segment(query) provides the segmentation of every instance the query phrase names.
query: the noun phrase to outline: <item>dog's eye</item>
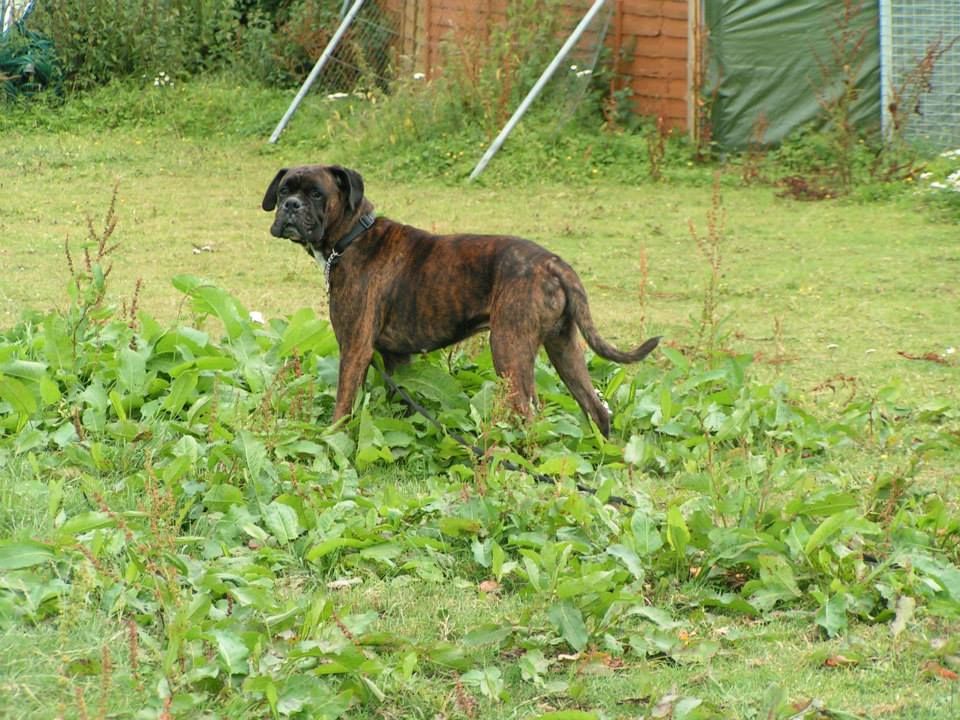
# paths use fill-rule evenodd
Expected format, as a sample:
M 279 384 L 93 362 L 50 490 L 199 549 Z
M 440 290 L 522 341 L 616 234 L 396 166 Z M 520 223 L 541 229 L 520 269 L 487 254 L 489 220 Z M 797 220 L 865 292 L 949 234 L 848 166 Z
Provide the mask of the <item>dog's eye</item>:
M 319 200 L 323 198 L 323 194 L 322 192 L 318 190 L 313 190 L 312 195 L 313 199 Z

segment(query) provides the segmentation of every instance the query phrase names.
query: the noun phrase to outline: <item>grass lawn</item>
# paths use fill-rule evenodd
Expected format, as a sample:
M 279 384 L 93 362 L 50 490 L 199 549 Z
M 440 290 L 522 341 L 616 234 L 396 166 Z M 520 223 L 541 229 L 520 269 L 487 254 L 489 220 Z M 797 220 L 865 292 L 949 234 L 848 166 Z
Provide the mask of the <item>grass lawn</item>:
M 742 187 L 733 174 L 720 180 L 720 346 L 731 355 L 754 354 L 749 388 L 786 383 L 792 413 L 818 418 L 809 427 L 824 428 L 863 407 L 857 432 L 815 450 L 777 439 L 775 429 L 701 453 L 693 432 L 673 456 L 668 435 L 657 436 L 663 467 L 625 463 L 623 448 L 643 436 L 627 410 L 613 449 L 589 445 L 590 485 L 608 478 L 648 499 L 664 549 L 652 554 L 631 586 L 646 606 L 668 614 L 645 620 L 639 605 L 614 621 L 587 601 L 573 607 L 587 619 L 589 642 L 576 641 L 578 625 L 555 614 L 588 591 L 566 586 L 549 541 L 533 556 L 516 549 L 542 525 L 549 538 L 594 544 L 571 559 L 587 582 L 607 582 L 603 538 L 641 537 L 629 514 L 489 468 L 484 491 L 440 454 L 441 440 L 420 430 L 430 448 L 394 463 L 281 455 L 288 429 L 319 446 L 331 438 L 322 427 L 234 421 L 228 446 L 247 443 L 243 462 L 215 453 L 214 420 L 152 428 L 153 438 L 113 436 L 28 445 L 11 420 L 0 431 L 0 542 L 0 599 L 0 717 L 337 717 L 419 718 L 851 717 L 960 718 L 960 586 L 958 580 L 960 438 L 960 248 L 957 225 L 932 217 L 910 198 L 871 203 L 790 201 L 768 187 Z M 709 170 L 679 168 L 670 182 L 627 184 L 601 174 L 577 184 L 396 182 L 386 166 L 360 166 L 349 156 L 314 150 L 303 126 L 275 148 L 249 136 L 200 139 L 151 127 L 103 132 L 6 132 L 0 151 L 0 332 L 17 327 L 25 311 L 68 310 L 66 241 L 79 264 L 90 218 L 97 230 L 117 187 L 117 247 L 108 286 L 112 302 L 129 304 L 140 279 L 139 307 L 164 325 L 193 325 L 192 302 L 170 284 L 181 273 L 206 279 L 268 318 L 285 318 L 306 307 L 326 316 L 323 276 L 301 249 L 271 236 L 259 201 L 279 166 L 334 161 L 358 168 L 379 213 L 432 230 L 507 233 L 531 238 L 568 259 L 584 280 L 601 333 L 623 348 L 660 333 L 668 350 L 690 351 L 695 343 L 710 269 L 692 234 L 706 235 L 714 195 Z M 782 570 L 696 547 L 704 507 L 724 531 L 753 526 L 742 511 L 760 475 L 777 487 L 754 520 L 829 486 L 842 503 L 863 501 L 856 532 L 818 550 L 812 534 L 828 522 L 811 517 L 806 538 L 810 569 L 796 564 L 772 604 L 754 615 L 700 602 L 711 580 L 746 598 L 744 579 L 766 582 Z M 947 569 L 879 586 L 880 605 L 859 614 L 853 599 L 889 566 L 876 558 L 909 532 L 937 538 Z M 515 567 L 498 574 L 477 559 L 484 538 L 498 539 L 495 521 L 466 513 L 485 491 L 501 517 L 530 510 L 530 528 L 502 543 Z M 314 513 L 309 489 L 295 502 L 298 471 L 335 495 L 349 486 L 365 499 L 341 518 L 342 496 L 327 497 Z M 296 506 L 305 546 L 280 542 L 264 507 Z M 56 546 L 57 562 L 19 564 L 9 547 L 33 540 Z M 250 529 L 228 501 L 211 501 L 210 486 L 221 483 L 243 489 Z M 445 545 L 419 527 L 435 514 L 483 524 L 484 530 L 439 525 Z M 660 353 L 641 373 L 652 388 L 677 366 Z M 849 622 L 833 623 L 817 592 L 846 599 Z M 363 550 L 317 551 L 327 537 L 347 537 L 348 528 Z M 275 490 L 253 489 L 252 447 Z M 370 426 L 361 418 L 342 432 L 361 448 Z M 321 693 L 294 680 L 346 679 Z M 199 460 L 178 444 L 181 435 L 197 436 Z M 336 591 L 325 583 L 349 575 L 364 582 Z M 386 443 L 400 425 L 374 422 Z M 896 605 L 902 595 L 917 599 L 916 611 Z M 682 402 L 707 402 L 690 386 Z M 373 547 L 354 523 L 379 534 Z M 537 593 L 530 563 L 545 573 Z M 773 555 L 791 545 L 784 529 Z M 548 463 L 550 443 L 531 455 Z M 858 552 L 868 557 L 853 570 L 846 566 Z M 193 457 L 194 469 L 177 466 L 177 457 Z M 497 591 L 477 589 L 497 574 Z M 410 556 L 393 554 L 401 537 Z M 798 582 L 804 595 L 785 600 Z M 559 586 L 545 579 L 554 566 Z

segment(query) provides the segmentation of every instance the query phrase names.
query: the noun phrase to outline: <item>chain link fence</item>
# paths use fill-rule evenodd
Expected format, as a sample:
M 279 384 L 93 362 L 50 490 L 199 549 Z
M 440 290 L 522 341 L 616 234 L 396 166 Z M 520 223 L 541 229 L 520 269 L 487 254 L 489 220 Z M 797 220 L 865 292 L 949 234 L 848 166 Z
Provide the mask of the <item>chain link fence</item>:
M 885 0 L 881 5 L 881 23 L 883 35 L 884 106 L 886 123 L 897 122 L 896 113 L 900 113 L 905 126 L 907 137 L 939 149 L 960 147 L 960 2 L 956 0 Z
M 502 13 L 481 12 L 465 3 L 428 2 L 424 0 L 366 0 L 314 84 L 314 91 L 336 95 L 376 88 L 387 90 L 400 73 L 420 77 L 431 76 L 439 72 L 438 59 L 448 59 L 458 51 L 458 42 L 451 40 L 460 33 L 481 36 L 490 32 L 490 25 L 503 20 Z M 568 58 L 568 71 L 558 76 L 557 82 L 564 85 L 564 95 L 568 100 L 563 116 L 571 115 L 589 87 L 592 74 L 596 71 L 613 11 L 613 3 L 608 3 L 609 7 L 601 13 Z M 301 44 L 317 59 L 353 3 L 329 0 L 323 7 L 324 18 L 313 28 L 313 38 Z M 570 13 L 570 30 L 590 6 L 589 0 L 569 0 L 563 5 Z M 459 6 L 467 6 L 467 11 L 457 12 Z M 564 38 L 557 37 L 557 50 Z M 487 26 L 478 29 L 478 22 Z
M 383 3 L 367 0 L 353 19 L 317 80 L 315 91 L 335 95 L 374 89 L 386 90 L 396 73 L 400 35 L 400 22 L 397 12 Z M 302 46 L 317 59 L 336 31 L 351 4 L 339 0 L 335 3 L 328 3 L 311 25 L 311 37 L 303 39 Z

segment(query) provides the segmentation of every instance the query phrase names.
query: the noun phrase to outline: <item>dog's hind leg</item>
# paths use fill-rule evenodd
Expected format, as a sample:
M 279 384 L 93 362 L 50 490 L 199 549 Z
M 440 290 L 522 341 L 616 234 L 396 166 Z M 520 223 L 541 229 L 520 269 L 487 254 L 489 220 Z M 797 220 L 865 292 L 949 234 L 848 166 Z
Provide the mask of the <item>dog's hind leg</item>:
M 550 360 L 565 384 L 586 415 L 594 421 L 605 437 L 610 435 L 610 413 L 593 386 L 586 364 L 583 352 L 578 343 L 576 329 L 568 322 L 560 332 L 548 335 L 543 342 Z
M 518 318 L 500 319 L 491 322 L 490 342 L 495 372 L 508 383 L 509 400 L 513 409 L 527 420 L 533 418 L 533 404 L 536 399 L 534 375 L 534 365 L 539 345 L 529 341 L 536 336 L 527 328 L 517 327 L 524 322 Z

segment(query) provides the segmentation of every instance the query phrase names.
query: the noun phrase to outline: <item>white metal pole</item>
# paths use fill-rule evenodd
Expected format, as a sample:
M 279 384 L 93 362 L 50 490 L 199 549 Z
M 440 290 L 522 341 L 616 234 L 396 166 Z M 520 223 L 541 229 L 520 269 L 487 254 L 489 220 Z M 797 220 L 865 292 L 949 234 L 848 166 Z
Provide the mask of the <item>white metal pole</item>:
M 880 18 L 881 84 L 881 127 L 883 140 L 887 141 L 891 139 L 893 130 L 892 125 L 892 119 L 889 109 L 894 87 L 893 43 L 892 14 L 892 5 L 890 0 L 880 0 L 879 9 Z
M 607 0 L 595 0 L 593 5 L 584 16 L 551 62 L 493 142 L 488 148 L 469 177 L 470 182 L 478 177 L 509 135 L 567 55 Z
M 363 4 L 364 0 L 356 0 L 342 21 L 317 62 L 313 68 L 281 120 L 268 141 L 272 144 L 276 142 L 305 96 L 337 46 Z

